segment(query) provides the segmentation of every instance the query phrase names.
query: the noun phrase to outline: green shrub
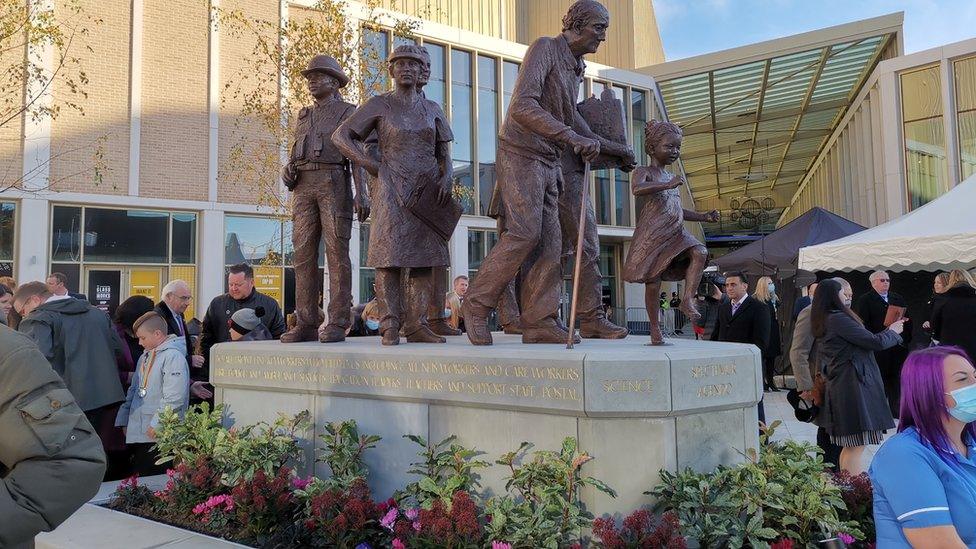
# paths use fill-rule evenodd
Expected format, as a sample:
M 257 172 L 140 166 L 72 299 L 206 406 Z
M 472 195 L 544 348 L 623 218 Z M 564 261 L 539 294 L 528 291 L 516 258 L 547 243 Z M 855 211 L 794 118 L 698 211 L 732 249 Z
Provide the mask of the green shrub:
M 722 466 L 710 473 L 697 473 L 688 469 L 679 473 L 661 472 L 661 484 L 648 493 L 658 498 L 658 509 L 676 512 L 685 536 L 698 540 L 702 548 L 721 547 L 764 546 L 773 539 L 788 539 L 801 546 L 816 547 L 817 541 L 842 532 L 858 537 L 863 535 L 855 522 L 842 520 L 839 514 L 846 509 L 840 490 L 832 481 L 818 448 L 808 443 L 793 441 L 775 442 L 770 439 L 780 422 L 774 422 L 760 437 L 762 453 L 749 449 L 745 464 L 733 467 Z
M 416 481 L 409 484 L 396 496 L 398 502 L 428 510 L 432 508 L 434 502 L 439 499 L 444 505 L 449 506 L 456 492 L 463 491 L 472 494 L 477 492 L 480 487 L 476 470 L 490 466 L 488 462 L 474 459 L 481 453 L 473 449 L 466 448 L 456 443 L 457 437 L 453 435 L 435 444 L 429 443 L 422 437 L 414 435 L 403 435 L 423 448 L 418 454 L 423 460 L 411 464 L 412 468 L 407 472 L 421 477 Z
M 580 488 L 587 484 L 615 498 L 617 494 L 602 481 L 583 475 L 580 468 L 593 458 L 584 452 L 579 452 L 576 438 L 567 437 L 559 452 L 537 451 L 529 459 L 527 453 L 532 444 L 525 442 L 516 451 L 505 454 L 496 463 L 508 467 L 510 472 L 505 486 L 510 495 L 491 498 L 486 504 L 485 513 L 491 519 L 485 529 L 489 539 L 504 541 L 516 548 L 555 548 L 567 546 L 579 539 L 583 530 L 592 526 L 593 516 L 583 508 L 579 498 Z

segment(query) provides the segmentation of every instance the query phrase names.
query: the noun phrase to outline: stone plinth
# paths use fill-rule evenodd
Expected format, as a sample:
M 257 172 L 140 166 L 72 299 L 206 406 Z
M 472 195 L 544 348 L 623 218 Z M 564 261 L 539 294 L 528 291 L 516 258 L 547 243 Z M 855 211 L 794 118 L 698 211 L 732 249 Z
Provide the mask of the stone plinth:
M 584 471 L 605 481 L 621 494 L 615 501 L 593 492 L 583 496 L 594 513 L 628 512 L 651 501 L 643 493 L 657 483 L 659 469 L 675 470 L 686 467 L 704 470 L 741 461 L 744 449 L 758 447 L 757 404 L 761 396 L 761 364 L 759 351 L 754 346 L 680 340 L 667 347 L 647 347 L 643 336 L 614 341 L 586 340 L 571 351 L 559 345 L 522 345 L 518 336 L 495 335 L 495 346 L 474 347 L 463 337 L 450 338 L 447 345 L 417 344 L 383 347 L 377 338 L 353 338 L 338 344 L 259 342 L 219 344 L 212 349 L 211 374 L 218 402 L 226 403 L 232 421 L 247 423 L 273 420 L 279 412 L 312 411 L 314 433 L 308 433 L 309 456 L 322 445 L 319 439 L 324 423 L 355 418 L 362 432 L 384 437 L 366 456 L 375 497 L 383 499 L 412 480 L 406 473 L 419 448 L 401 435 L 415 433 L 435 442 L 455 433 L 462 444 L 483 451 L 489 462 L 525 441 L 533 442 L 536 449 L 558 449 L 564 436 L 577 436 L 581 447 L 596 458 Z M 504 490 L 504 470 L 497 466 L 482 473 L 482 486 L 497 493 Z M 325 466 L 317 465 L 316 473 L 326 475 Z

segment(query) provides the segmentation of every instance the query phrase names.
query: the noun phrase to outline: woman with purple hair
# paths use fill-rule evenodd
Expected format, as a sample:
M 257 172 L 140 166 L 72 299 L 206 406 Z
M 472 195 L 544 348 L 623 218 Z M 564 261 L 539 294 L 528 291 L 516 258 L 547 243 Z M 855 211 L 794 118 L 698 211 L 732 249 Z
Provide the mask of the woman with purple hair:
M 877 334 L 870 332 L 850 307 L 852 292 L 850 285 L 842 279 L 828 279 L 821 282 L 811 305 L 811 326 L 814 337 L 818 339 L 818 355 L 826 383 L 821 411 L 818 417 L 830 438 L 831 443 L 842 448 L 839 459 L 839 468 L 854 475 L 864 472 L 862 454 L 867 444 L 881 444 L 885 430 L 895 427 L 885 394 L 884 385 L 874 352 L 890 348 L 902 343 L 901 333 L 906 319 L 893 323 L 889 328 Z
M 869 469 L 874 491 L 874 511 L 878 547 L 959 548 L 976 548 L 976 411 L 976 371 L 962 348 L 942 346 L 916 351 L 905 361 L 901 374 L 901 395 L 898 434 L 892 437 L 880 448 Z

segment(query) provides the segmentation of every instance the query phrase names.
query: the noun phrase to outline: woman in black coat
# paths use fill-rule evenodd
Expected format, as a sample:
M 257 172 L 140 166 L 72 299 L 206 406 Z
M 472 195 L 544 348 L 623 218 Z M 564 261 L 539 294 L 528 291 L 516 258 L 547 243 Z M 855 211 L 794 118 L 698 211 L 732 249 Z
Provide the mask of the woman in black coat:
M 777 314 L 778 297 L 775 293 L 775 285 L 770 277 L 763 276 L 758 281 L 753 296 L 758 301 L 768 308 L 770 323 L 769 341 L 765 349 L 761 349 L 762 353 L 764 380 L 764 391 L 779 392 L 774 381 L 776 360 L 782 353 L 781 334 Z
M 932 315 L 931 324 L 934 339 L 938 340 L 941 345 L 950 345 L 962 347 L 972 360 L 976 360 L 976 313 L 976 291 L 964 276 L 958 274 L 954 277 L 950 275 L 950 281 L 955 283 L 942 295 L 942 299 L 935 303 Z
M 873 352 L 900 345 L 904 319 L 875 335 L 865 328 L 862 321 L 850 308 L 852 292 L 849 284 L 838 279 L 829 279 L 821 282 L 811 306 L 811 326 L 814 337 L 818 338 L 818 359 L 827 382 L 819 419 L 830 437 L 831 443 L 842 447 L 839 467 L 855 475 L 863 473 L 862 454 L 866 444 L 880 444 L 886 430 L 895 427 L 888 404 L 880 371 Z

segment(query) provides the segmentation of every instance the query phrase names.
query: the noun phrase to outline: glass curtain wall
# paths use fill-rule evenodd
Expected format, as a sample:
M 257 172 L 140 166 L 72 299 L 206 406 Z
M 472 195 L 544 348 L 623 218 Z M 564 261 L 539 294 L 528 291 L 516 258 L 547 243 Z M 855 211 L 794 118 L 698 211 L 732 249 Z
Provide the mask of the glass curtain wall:
M 946 150 L 940 75 L 940 69 L 938 65 L 901 74 L 901 88 L 907 189 L 910 209 L 915 209 L 929 202 L 947 191 L 949 178 Z
M 957 127 L 959 147 L 960 169 L 961 181 L 976 173 L 976 56 L 954 62 L 955 99 L 957 110 Z

